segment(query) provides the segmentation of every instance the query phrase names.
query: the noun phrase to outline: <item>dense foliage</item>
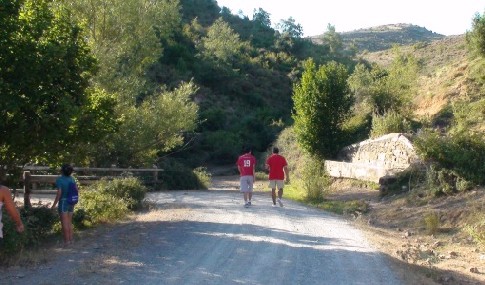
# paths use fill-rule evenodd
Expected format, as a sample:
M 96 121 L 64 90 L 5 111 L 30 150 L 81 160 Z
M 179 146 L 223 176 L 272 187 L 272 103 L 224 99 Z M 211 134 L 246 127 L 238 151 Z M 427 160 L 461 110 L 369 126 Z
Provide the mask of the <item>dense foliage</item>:
M 168 165 L 177 169 L 179 164 L 191 171 L 198 166 L 222 163 L 233 163 L 242 145 L 251 144 L 257 152 L 263 152 L 272 144 L 279 133 L 295 121 L 295 131 L 304 149 L 321 157 L 333 158 L 341 147 L 365 138 L 391 131 L 406 131 L 413 127 L 408 124 L 412 119 L 412 102 L 420 63 L 410 54 L 402 54 L 395 48 L 395 61 L 387 68 L 356 61 L 356 48 L 345 44 L 343 37 L 329 24 L 318 45 L 302 37 L 303 29 L 292 17 L 272 24 L 268 12 L 257 8 L 252 16 L 236 15 L 213 0 L 113 0 L 108 3 L 104 0 L 42 1 L 2 1 L 1 17 L 0 82 L 2 119 L 0 123 L 0 166 L 30 163 L 58 164 L 62 160 L 92 166 L 137 166 Z M 482 16 L 477 14 L 470 37 L 480 43 Z M 467 119 L 461 119 L 462 129 L 471 124 Z M 483 104 L 476 100 L 477 109 Z
M 27 1 L 3 1 L 0 10 L 0 22 L 2 27 L 0 33 L 0 138 L 0 171 L 15 165 L 29 163 L 54 163 L 62 160 L 64 150 L 75 142 L 93 143 L 99 141 L 104 134 L 113 131 L 115 123 L 111 115 L 114 107 L 114 101 L 112 97 L 90 86 L 90 81 L 96 70 L 96 62 L 86 41 L 81 27 L 76 23 L 68 10 L 48 0 Z
M 485 57 L 485 13 L 482 15 L 478 13 L 474 17 L 472 21 L 472 30 L 467 33 L 467 39 L 469 46 L 474 53 L 482 57 Z
M 344 145 L 344 137 L 343 123 L 350 117 L 353 98 L 347 83 L 348 73 L 344 66 L 335 62 L 324 65 L 317 68 L 314 61 L 310 60 L 305 63 L 305 70 L 302 76 L 301 82 L 295 85 L 293 98 L 294 102 L 294 110 L 295 132 L 297 135 L 298 143 L 310 154 L 320 158 L 333 158 Z
M 453 174 L 455 182 L 458 177 L 463 178 L 476 184 L 485 185 L 485 144 L 483 140 L 483 136 L 464 132 L 443 136 L 438 132 L 432 131 L 428 131 L 422 133 L 415 141 L 416 148 L 422 158 L 432 163 L 440 169 L 449 169 Z

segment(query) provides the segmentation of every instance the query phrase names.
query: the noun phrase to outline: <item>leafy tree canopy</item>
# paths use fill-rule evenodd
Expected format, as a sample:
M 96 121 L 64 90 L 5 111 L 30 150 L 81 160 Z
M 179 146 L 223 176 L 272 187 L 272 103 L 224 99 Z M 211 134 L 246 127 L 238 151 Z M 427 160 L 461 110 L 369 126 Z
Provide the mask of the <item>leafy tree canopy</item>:
M 478 13 L 473 17 L 472 23 L 472 30 L 466 34 L 468 43 L 471 49 L 478 55 L 485 57 L 485 13 L 482 15 Z
M 66 9 L 52 1 L 47 0 L 25 1 L 3 1 L 0 11 L 0 22 L 2 27 L 0 33 L 0 138 L 0 166 L 24 164 L 28 162 L 36 162 L 55 161 L 65 150 L 77 142 L 94 142 L 100 139 L 102 135 L 114 128 L 115 124 L 110 115 L 113 109 L 113 98 L 88 87 L 96 69 L 96 62 L 90 51 L 82 30 Z
M 338 151 L 343 147 L 342 143 L 344 139 L 343 123 L 350 116 L 353 103 L 353 97 L 347 84 L 348 74 L 346 68 L 341 64 L 333 62 L 317 67 L 311 59 L 304 63 L 304 71 L 300 82 L 296 84 L 293 89 L 294 113 L 293 112 L 294 127 L 298 142 L 304 150 L 311 154 L 320 158 L 332 158 L 336 156 Z

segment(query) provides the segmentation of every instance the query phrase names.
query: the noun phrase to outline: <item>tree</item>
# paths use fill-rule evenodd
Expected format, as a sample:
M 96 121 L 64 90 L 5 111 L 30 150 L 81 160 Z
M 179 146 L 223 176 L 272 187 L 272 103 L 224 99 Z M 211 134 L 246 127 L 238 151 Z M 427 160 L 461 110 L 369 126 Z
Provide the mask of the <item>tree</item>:
M 183 41 L 187 38 L 189 30 L 183 31 L 180 1 L 164 0 L 155 1 L 149 0 L 72 0 L 68 4 L 85 23 L 89 31 L 89 40 L 94 49 L 96 56 L 100 61 L 100 72 L 94 81 L 95 85 L 116 95 L 117 102 L 115 117 L 119 122 L 117 132 L 104 138 L 98 145 L 84 146 L 92 158 L 90 163 L 96 165 L 109 165 L 113 163 L 123 166 L 151 166 L 160 151 L 166 151 L 183 143 L 183 133 L 192 131 L 197 121 L 197 106 L 188 100 L 197 89 L 194 83 L 184 84 L 173 91 L 168 91 L 180 83 L 169 82 L 169 88 L 158 81 L 167 68 L 165 64 L 180 63 L 181 70 L 184 64 L 183 59 L 179 61 Z M 194 28 L 198 28 L 198 23 L 194 19 Z M 198 36 L 198 31 L 194 30 L 193 37 Z
M 114 127 L 112 116 L 113 98 L 89 88 L 89 83 L 96 70 L 96 60 L 91 54 L 82 30 L 67 10 L 57 3 L 47 0 L 27 0 L 25 1 L 8 1 L 0 10 L 0 22 L 2 27 L 0 34 L 0 169 L 30 162 L 52 162 L 60 158 L 62 153 L 76 142 L 95 142 Z
M 196 128 L 198 115 L 198 106 L 190 100 L 197 90 L 197 88 L 193 82 L 180 84 L 179 88 L 172 91 L 165 91 L 150 97 L 143 101 L 140 106 L 133 106 L 124 108 L 123 121 L 118 131 L 104 141 L 104 145 L 98 146 L 103 148 L 103 152 L 97 153 L 96 161 L 100 164 L 108 162 L 116 164 L 123 167 L 150 166 L 157 161 L 157 155 L 161 152 L 166 152 L 180 145 L 184 142 L 184 134 L 192 132 Z
M 353 103 L 353 97 L 347 84 L 348 74 L 346 68 L 341 64 L 335 62 L 331 62 L 318 68 L 311 58 L 304 63 L 304 71 L 302 75 L 301 81 L 294 86 L 293 91 L 294 110 L 293 114 L 295 133 L 296 133 L 298 142 L 306 152 L 320 158 L 332 158 L 336 156 L 344 141 L 344 133 L 342 127 L 345 120 L 350 116 Z
M 478 12 L 474 17 L 472 21 L 472 30 L 466 34 L 466 38 L 469 46 L 475 53 L 485 58 L 485 13 L 481 16 Z
M 248 44 L 240 40 L 239 35 L 233 31 L 227 23 L 222 18 L 218 18 L 208 29 L 206 37 L 202 38 L 201 45 L 198 46 L 204 58 L 226 65 L 232 66 L 241 55 L 245 49 L 249 47 Z
M 123 104 L 134 104 L 143 97 L 153 92 L 157 87 L 154 83 L 147 79 L 147 72 L 163 54 L 163 47 L 161 43 L 171 42 L 175 36 L 182 33 L 182 27 L 179 1 L 162 0 L 158 1 L 144 0 L 72 0 L 67 3 L 77 17 L 85 23 L 88 31 L 88 40 L 93 47 L 93 51 L 100 63 L 100 70 L 96 79 L 96 83 L 109 92 L 117 94 Z
M 258 25 L 263 27 L 270 28 L 271 27 L 271 23 L 270 14 L 263 9 L 261 8 L 257 9 L 259 10 L 254 9 L 253 14 L 253 22 L 258 24 Z
M 349 79 L 349 83 L 360 105 L 364 109 L 381 116 L 391 111 L 397 112 L 406 116 L 411 113 L 412 101 L 412 95 L 416 88 L 416 83 L 419 67 L 417 59 L 411 54 L 402 54 L 398 48 L 394 48 L 395 57 L 388 69 L 384 69 L 376 65 L 371 66 L 367 66 L 360 64 L 357 65 Z
M 251 22 L 252 26 L 251 31 L 251 44 L 256 48 L 269 48 L 273 45 L 274 41 L 274 31 L 271 26 L 270 14 L 261 8 L 257 9 L 259 10 L 254 9 L 253 18 Z
M 323 41 L 325 45 L 329 47 L 329 51 L 331 55 L 335 58 L 339 58 L 342 53 L 344 49 L 342 37 L 336 31 L 335 26 L 328 24 L 327 29 L 323 36 Z
M 300 52 L 304 42 L 302 39 L 303 34 L 303 30 L 301 25 L 296 23 L 294 19 L 291 17 L 286 20 L 282 20 L 276 25 L 276 29 L 279 31 L 277 39 L 275 43 L 276 49 L 283 51 L 287 53 L 292 53 L 297 54 Z
M 297 39 L 302 37 L 303 35 L 303 29 L 301 25 L 296 23 L 295 19 L 291 17 L 285 20 L 281 20 L 279 24 L 277 24 L 277 29 L 281 31 L 282 34 L 286 34 L 292 38 Z

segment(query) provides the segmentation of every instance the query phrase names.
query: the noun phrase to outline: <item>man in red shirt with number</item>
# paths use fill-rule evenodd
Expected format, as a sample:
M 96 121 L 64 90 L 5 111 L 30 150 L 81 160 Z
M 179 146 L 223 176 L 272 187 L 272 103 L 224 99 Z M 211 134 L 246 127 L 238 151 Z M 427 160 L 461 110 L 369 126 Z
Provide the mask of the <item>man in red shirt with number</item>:
M 236 162 L 240 175 L 240 190 L 243 194 L 244 199 L 246 208 L 251 206 L 251 201 L 253 189 L 253 185 L 255 180 L 255 170 L 256 160 L 254 156 L 252 155 L 252 151 L 250 147 L 245 147 L 243 151 L 245 153 L 238 157 L 237 164 Z
M 279 150 L 277 147 L 273 147 L 272 155 L 269 156 L 266 161 L 266 167 L 269 171 L 269 186 L 272 190 L 272 196 L 273 206 L 276 206 L 276 202 L 277 200 L 281 208 L 283 204 L 282 200 L 284 181 L 286 177 L 287 184 L 289 181 L 289 172 L 287 166 L 287 162 L 285 158 L 279 154 Z M 278 188 L 278 199 L 276 200 L 276 188 Z

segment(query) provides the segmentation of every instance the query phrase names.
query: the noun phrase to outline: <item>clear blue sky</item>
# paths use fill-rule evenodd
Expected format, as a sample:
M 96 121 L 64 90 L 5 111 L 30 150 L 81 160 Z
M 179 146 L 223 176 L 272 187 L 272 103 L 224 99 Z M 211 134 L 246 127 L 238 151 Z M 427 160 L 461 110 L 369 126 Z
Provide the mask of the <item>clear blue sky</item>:
M 284 0 L 217 0 L 218 5 L 228 7 L 234 15 L 240 12 L 252 19 L 254 9 L 261 8 L 270 14 L 273 27 L 282 20 L 291 17 L 303 27 L 304 36 L 311 36 L 323 34 L 327 29 L 327 23 L 335 26 L 337 32 L 343 32 L 382 25 L 403 23 L 417 25 L 437 33 L 445 35 L 454 35 L 463 34 L 470 30 L 473 17 L 477 13 L 483 15 L 485 10 L 485 0 L 401 0 L 397 1 L 391 0 L 301 0 L 296 1 Z

